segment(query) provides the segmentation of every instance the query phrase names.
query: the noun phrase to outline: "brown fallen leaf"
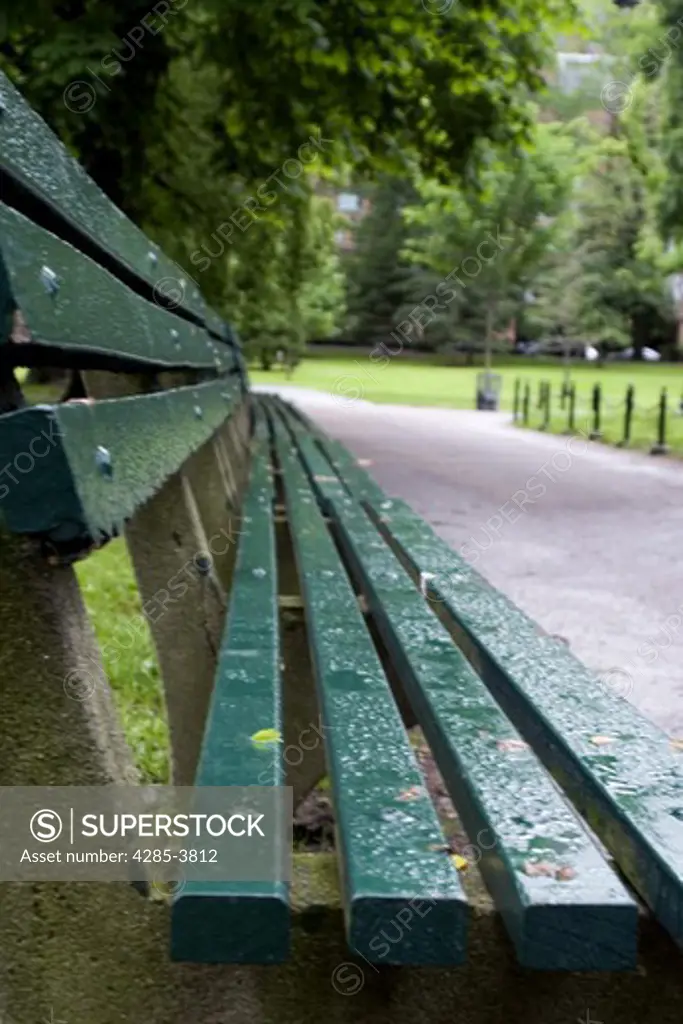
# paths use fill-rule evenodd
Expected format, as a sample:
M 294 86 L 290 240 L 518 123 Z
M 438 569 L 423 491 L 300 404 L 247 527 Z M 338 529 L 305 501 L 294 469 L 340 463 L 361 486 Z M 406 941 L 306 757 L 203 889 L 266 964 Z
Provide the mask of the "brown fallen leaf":
M 526 874 L 533 877 L 537 876 L 554 878 L 560 881 L 568 881 L 576 877 L 576 873 L 574 869 L 567 865 L 559 867 L 549 862 L 526 862 L 524 868 Z
M 672 748 L 677 751 L 683 751 L 683 738 L 670 738 L 670 744 Z
M 445 844 L 431 844 L 426 848 L 431 852 L 437 852 L 450 853 L 450 847 Z
M 528 749 L 528 744 L 522 740 L 516 739 L 501 740 L 497 741 L 497 748 L 502 751 L 515 751 Z
M 524 866 L 524 870 L 527 875 L 534 877 L 539 876 L 550 877 L 554 877 L 557 869 L 556 866 L 548 862 L 526 862 Z
M 397 798 L 400 801 L 404 802 L 416 800 L 422 797 L 423 793 L 422 787 L 416 785 L 408 788 L 400 793 Z

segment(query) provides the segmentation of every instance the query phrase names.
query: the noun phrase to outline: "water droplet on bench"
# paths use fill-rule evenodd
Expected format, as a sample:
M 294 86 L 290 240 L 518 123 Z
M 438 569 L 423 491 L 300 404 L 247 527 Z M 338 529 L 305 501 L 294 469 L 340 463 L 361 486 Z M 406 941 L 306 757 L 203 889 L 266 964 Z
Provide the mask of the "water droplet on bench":
M 40 271 L 40 279 L 46 291 L 52 296 L 56 295 L 59 291 L 59 280 L 57 275 L 50 267 L 43 265 Z
M 110 478 L 113 474 L 112 458 L 108 449 L 102 446 L 97 446 L 95 454 L 95 462 L 101 474 L 106 477 Z

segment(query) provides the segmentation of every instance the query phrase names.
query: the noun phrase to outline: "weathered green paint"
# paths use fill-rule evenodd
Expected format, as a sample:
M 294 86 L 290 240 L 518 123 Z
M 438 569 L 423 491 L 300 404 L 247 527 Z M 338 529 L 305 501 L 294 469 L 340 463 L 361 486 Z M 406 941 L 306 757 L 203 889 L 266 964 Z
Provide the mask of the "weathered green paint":
M 207 369 L 221 375 L 234 366 L 233 351 L 217 341 L 213 341 L 202 328 L 142 298 L 83 254 L 14 210 L 0 203 L 0 311 L 18 308 L 34 344 L 44 349 L 59 349 L 84 363 L 95 358 L 122 359 L 157 365 L 162 368 L 177 367 Z M 25 358 L 26 338 L 23 330 L 14 345 L 17 361 Z M 11 318 L 0 316 L 0 323 L 11 329 Z M 0 343 L 9 340 L 0 326 Z
M 683 946 L 683 770 L 681 754 L 668 737 L 624 699 L 616 695 L 573 656 L 564 643 L 542 633 L 534 622 L 449 548 L 426 523 L 401 502 L 388 499 L 371 509 L 380 527 L 417 574 L 430 574 L 429 591 L 448 610 L 458 642 L 501 706 L 608 849 L 627 879 L 678 943 Z
M 124 523 L 233 412 L 239 399 L 239 386 L 232 380 L 217 381 L 128 398 L 95 402 L 77 402 L 29 407 L 0 416 L 0 513 L 11 532 L 44 535 L 58 545 L 92 541 L 97 543 L 119 532 Z
M 316 484 L 329 514 L 338 525 L 342 548 L 371 610 L 471 840 L 472 852 L 514 942 L 520 963 L 526 967 L 555 970 L 616 970 L 633 968 L 637 961 L 637 907 L 542 767 L 418 592 L 413 582 L 360 507 L 337 485 L 324 479 Z M 303 439 L 303 460 L 317 459 L 313 439 Z
M 206 307 L 199 290 L 186 274 L 140 231 L 104 194 L 0 70 L 0 171 L 43 203 L 74 232 L 82 237 L 82 246 L 92 256 L 96 250 L 102 255 L 93 257 L 105 265 L 117 264 L 122 273 L 132 274 L 160 294 L 172 286 L 179 308 L 201 321 L 205 319 Z
M 229 608 L 219 656 L 215 686 L 209 710 L 196 782 L 197 786 L 283 786 L 285 782 L 280 740 L 264 743 L 255 742 L 252 737 L 263 730 L 273 730 L 281 738 L 283 734 L 276 556 L 273 520 L 273 486 L 267 436 L 263 423 L 257 425 L 250 482 L 242 510 L 240 537 Z M 274 963 L 285 960 L 289 949 L 289 897 L 286 883 L 225 882 L 207 886 L 193 881 L 186 886 L 173 905 L 171 941 L 172 959 L 197 962 Z M 276 864 L 282 860 L 282 850 L 276 849 L 272 855 Z
M 445 842 L 385 676 L 356 599 L 299 460 L 279 418 L 275 417 L 277 453 L 283 475 L 289 521 L 305 603 L 310 644 L 323 718 L 343 865 L 347 930 L 350 946 L 369 960 L 388 964 L 442 964 L 462 962 L 465 948 L 466 902 L 457 874 L 444 850 Z

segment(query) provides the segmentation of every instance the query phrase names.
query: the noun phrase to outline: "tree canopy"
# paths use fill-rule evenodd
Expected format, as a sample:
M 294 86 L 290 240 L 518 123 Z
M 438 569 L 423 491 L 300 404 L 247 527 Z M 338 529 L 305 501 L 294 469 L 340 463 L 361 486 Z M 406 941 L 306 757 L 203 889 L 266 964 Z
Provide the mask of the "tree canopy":
M 409 179 L 418 174 L 446 181 L 468 174 L 479 140 L 512 146 L 530 130 L 527 96 L 539 86 L 552 41 L 550 24 L 568 14 L 562 0 L 489 0 L 486 5 L 407 0 L 160 0 L 151 7 L 143 0 L 5 0 L 0 26 L 0 64 L 108 194 L 198 280 L 208 299 L 266 353 L 275 346 L 292 347 L 342 322 L 343 295 L 334 245 L 334 211 L 314 194 L 322 181 L 392 175 Z
M 195 278 L 211 303 L 236 324 L 265 366 L 283 349 L 293 361 L 308 340 L 343 333 L 372 345 L 402 324 L 406 342 L 438 349 L 476 348 L 489 338 L 536 337 L 561 332 L 610 346 L 665 343 L 671 336 L 674 314 L 667 278 L 683 259 L 683 161 L 679 137 L 683 128 L 683 0 L 647 0 L 622 10 L 610 0 L 582 0 L 578 7 L 555 0 L 488 0 L 487 5 L 432 0 L 158 0 L 150 10 L 147 0 L 5 0 L 0 26 L 0 64 L 110 196 Z M 345 186 L 369 196 L 372 210 L 357 230 L 354 255 L 343 258 L 334 239 L 345 222 L 333 203 L 334 189 Z M 553 70 L 556 51 L 570 48 L 587 53 L 579 87 L 567 90 Z M 461 282 L 423 316 L 415 311 L 454 273 Z M 483 258 L 483 241 L 500 238 L 494 258 Z

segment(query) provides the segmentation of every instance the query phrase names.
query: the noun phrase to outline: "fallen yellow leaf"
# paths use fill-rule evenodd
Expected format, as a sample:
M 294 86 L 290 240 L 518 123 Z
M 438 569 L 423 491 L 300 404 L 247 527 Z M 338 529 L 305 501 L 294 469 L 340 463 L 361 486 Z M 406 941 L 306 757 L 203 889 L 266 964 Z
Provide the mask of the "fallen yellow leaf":
M 467 859 L 457 854 L 452 854 L 451 859 L 455 866 L 458 871 L 464 871 L 468 869 L 469 863 Z
M 268 728 L 256 732 L 251 737 L 252 742 L 258 745 L 269 745 L 279 743 L 281 739 L 281 733 L 277 730 L 272 728 Z

